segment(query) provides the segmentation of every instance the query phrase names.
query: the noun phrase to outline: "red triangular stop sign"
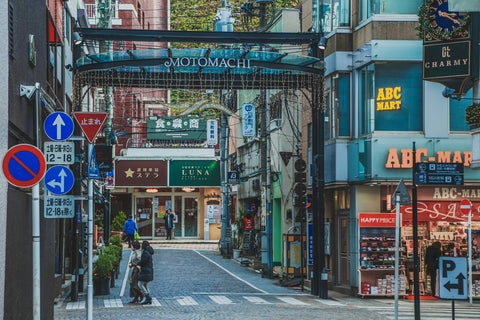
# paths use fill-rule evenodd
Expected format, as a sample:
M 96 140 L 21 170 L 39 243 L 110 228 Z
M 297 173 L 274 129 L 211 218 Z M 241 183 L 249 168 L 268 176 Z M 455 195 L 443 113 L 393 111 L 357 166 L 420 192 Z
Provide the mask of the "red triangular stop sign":
M 92 144 L 95 138 L 100 131 L 105 121 L 108 114 L 105 112 L 74 112 L 74 117 L 81 128 L 88 141 Z

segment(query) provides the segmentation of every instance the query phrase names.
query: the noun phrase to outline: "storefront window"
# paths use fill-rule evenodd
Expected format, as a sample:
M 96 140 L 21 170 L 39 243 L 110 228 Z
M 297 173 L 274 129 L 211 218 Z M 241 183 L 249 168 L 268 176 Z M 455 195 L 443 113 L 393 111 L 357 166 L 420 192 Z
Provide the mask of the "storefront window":
M 375 131 L 421 131 L 423 127 L 422 92 L 422 69 L 420 64 L 416 63 L 395 63 L 381 64 L 379 63 L 375 65 L 375 81 L 374 85 L 375 113 Z
M 376 14 L 418 14 L 418 8 L 423 4 L 423 0 L 406 0 L 402 1 L 390 0 L 360 0 L 359 5 L 360 7 L 359 12 L 361 21 L 367 19 Z
M 143 236 L 147 237 L 152 236 L 153 206 L 151 197 L 146 198 L 142 198 L 138 197 L 140 198 L 136 198 L 136 218 L 137 224 L 139 231 L 140 236 Z

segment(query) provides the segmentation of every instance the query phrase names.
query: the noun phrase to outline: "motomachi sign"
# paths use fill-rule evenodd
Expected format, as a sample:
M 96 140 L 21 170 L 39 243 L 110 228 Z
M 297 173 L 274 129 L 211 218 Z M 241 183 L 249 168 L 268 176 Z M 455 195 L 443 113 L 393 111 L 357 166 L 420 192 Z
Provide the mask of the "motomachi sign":
M 177 58 L 171 58 L 164 63 L 164 67 L 190 67 L 188 66 L 197 67 L 216 67 L 239 68 L 250 68 L 250 60 L 243 59 L 225 58 L 217 58 L 195 57 L 179 57 Z

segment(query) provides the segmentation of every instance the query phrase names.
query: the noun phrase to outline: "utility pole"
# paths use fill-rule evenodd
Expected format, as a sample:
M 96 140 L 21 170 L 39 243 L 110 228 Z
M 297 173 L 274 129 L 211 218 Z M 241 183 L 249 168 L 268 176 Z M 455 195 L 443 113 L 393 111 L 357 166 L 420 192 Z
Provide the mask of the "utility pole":
M 312 289 L 312 294 L 324 299 L 328 298 L 328 280 L 325 265 L 325 218 L 324 195 L 324 96 L 324 87 L 324 72 L 319 79 L 318 83 L 313 83 L 312 90 L 312 166 L 312 211 L 313 233 L 313 252 Z M 311 43 L 312 56 L 324 59 L 323 50 L 315 43 Z
M 232 252 L 231 243 L 232 230 L 231 223 L 231 215 L 229 202 L 229 193 L 227 180 L 228 176 L 229 139 L 229 131 L 227 114 L 223 113 L 222 112 L 220 122 L 220 154 L 221 176 L 222 209 L 221 239 L 220 240 L 222 257 L 231 257 Z M 215 27 L 216 31 L 225 32 L 232 32 L 234 19 L 231 16 L 230 6 L 226 0 L 221 0 L 221 8 L 217 10 L 217 14 L 214 18 Z M 225 99 L 224 91 L 220 90 L 221 100 L 225 106 L 226 102 L 230 103 L 231 99 Z
M 105 87 L 104 91 L 105 111 L 108 113 L 105 124 L 105 146 L 112 146 L 112 134 L 113 130 L 112 126 L 113 116 L 113 87 Z M 112 24 L 111 15 L 112 11 L 111 0 L 106 0 L 98 3 L 100 15 L 98 25 L 99 28 L 103 28 L 112 29 Z M 109 243 L 111 218 L 110 193 L 108 189 L 105 194 L 104 217 L 104 239 L 105 243 Z M 108 52 L 112 53 L 112 41 L 104 41 L 100 43 L 100 52 Z M 113 150 L 112 153 L 114 155 Z
M 273 278 L 273 235 L 271 198 L 270 143 L 270 132 L 269 128 L 270 122 L 269 90 L 261 90 L 260 94 L 262 106 L 260 115 L 261 135 L 261 140 L 260 144 L 261 148 L 261 160 L 263 193 L 262 197 L 262 207 L 264 207 L 266 218 L 266 225 L 261 227 L 261 238 L 262 276 L 269 278 Z M 260 29 L 266 28 L 267 23 L 267 15 L 266 13 L 267 5 L 273 1 L 257 0 L 255 1 L 259 3 Z

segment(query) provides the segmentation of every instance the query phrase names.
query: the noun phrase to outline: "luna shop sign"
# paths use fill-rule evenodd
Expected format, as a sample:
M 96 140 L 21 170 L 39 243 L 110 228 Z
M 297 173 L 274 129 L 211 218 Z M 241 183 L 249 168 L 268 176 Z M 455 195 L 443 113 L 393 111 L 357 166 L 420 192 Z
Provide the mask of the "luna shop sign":
M 164 67 L 215 67 L 238 68 L 250 68 L 250 60 L 244 59 L 227 58 L 193 57 L 179 57 L 177 58 L 171 58 L 164 63 Z

